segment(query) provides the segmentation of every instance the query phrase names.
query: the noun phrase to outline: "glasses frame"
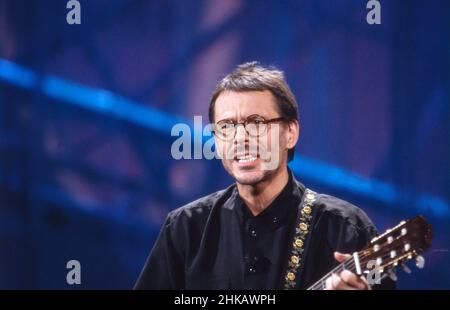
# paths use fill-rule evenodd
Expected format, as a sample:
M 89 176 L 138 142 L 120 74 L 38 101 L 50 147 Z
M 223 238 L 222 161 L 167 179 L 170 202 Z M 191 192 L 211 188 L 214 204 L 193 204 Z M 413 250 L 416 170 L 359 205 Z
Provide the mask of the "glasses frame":
M 234 139 L 236 135 L 238 126 L 241 125 L 243 126 L 247 134 L 252 137 L 259 137 L 266 132 L 267 132 L 267 127 L 263 127 L 265 128 L 264 132 L 260 132 L 256 135 L 250 133 L 247 127 L 250 123 L 250 122 L 255 120 L 255 118 L 259 120 L 261 124 L 269 125 L 276 122 L 285 122 L 287 119 L 284 117 L 278 117 L 270 119 L 264 119 L 264 117 L 258 115 L 254 118 L 248 117 L 245 121 L 241 122 L 231 122 L 228 124 L 233 124 L 234 133 L 229 136 L 226 136 L 220 132 L 222 131 L 218 129 L 219 122 L 227 120 L 222 120 L 214 124 L 214 128 L 212 132 L 219 138 L 225 140 Z

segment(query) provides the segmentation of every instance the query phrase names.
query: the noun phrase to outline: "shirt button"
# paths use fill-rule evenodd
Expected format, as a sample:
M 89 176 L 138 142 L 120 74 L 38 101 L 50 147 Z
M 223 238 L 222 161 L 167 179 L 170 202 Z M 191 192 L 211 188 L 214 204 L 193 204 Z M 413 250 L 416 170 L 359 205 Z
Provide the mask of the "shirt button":
M 257 235 L 257 234 L 256 230 L 252 229 L 254 230 L 250 230 L 252 231 L 250 232 L 252 237 L 256 237 Z
M 271 225 L 272 229 L 274 229 L 278 228 L 279 224 L 279 218 L 275 216 L 275 217 L 272 218 Z
M 259 260 L 259 256 L 254 256 L 253 259 L 255 262 Z
M 251 267 L 248 269 L 249 273 L 253 273 L 252 274 L 256 273 L 256 269 L 253 267 Z

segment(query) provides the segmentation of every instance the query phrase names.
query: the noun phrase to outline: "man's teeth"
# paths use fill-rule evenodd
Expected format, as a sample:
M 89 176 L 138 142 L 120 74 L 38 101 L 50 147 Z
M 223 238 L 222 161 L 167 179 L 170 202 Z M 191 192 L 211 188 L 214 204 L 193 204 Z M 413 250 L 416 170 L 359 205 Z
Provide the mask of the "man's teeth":
M 254 161 L 258 158 L 257 157 L 250 155 L 246 155 L 246 156 L 238 158 L 238 162 L 241 163 L 245 163 Z

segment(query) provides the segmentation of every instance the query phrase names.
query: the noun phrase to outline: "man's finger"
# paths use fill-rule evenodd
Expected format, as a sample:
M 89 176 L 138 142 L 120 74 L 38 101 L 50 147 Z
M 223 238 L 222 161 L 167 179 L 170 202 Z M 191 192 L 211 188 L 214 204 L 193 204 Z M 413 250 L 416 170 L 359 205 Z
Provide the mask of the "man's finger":
M 332 290 L 355 290 L 357 289 L 345 283 L 337 274 L 333 274 L 332 276 L 328 278 L 326 282 L 327 288 L 327 289 Z
M 367 280 L 365 276 L 360 276 L 361 281 L 363 281 L 365 283 L 366 287 L 368 290 L 372 290 L 372 288 L 368 281 Z
M 347 270 L 343 270 L 339 275 L 342 280 L 348 285 L 358 289 L 366 289 L 367 287 L 365 282 L 359 278 L 353 273 Z
M 351 255 L 350 254 L 346 254 L 342 253 L 336 251 L 335 253 L 334 251 L 334 256 L 336 260 L 340 263 L 351 257 Z

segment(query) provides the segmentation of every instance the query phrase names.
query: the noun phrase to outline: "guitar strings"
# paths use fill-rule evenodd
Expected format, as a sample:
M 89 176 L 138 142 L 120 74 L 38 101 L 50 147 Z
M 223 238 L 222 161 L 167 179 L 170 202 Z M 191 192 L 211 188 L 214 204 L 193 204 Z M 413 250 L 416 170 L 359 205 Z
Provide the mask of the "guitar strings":
M 308 288 L 308 290 L 313 290 L 323 288 L 324 284 L 325 281 L 333 274 L 339 271 L 347 270 L 354 271 L 356 266 L 355 262 L 353 258 L 354 257 L 349 257 L 347 260 L 341 263 L 334 268 L 324 276 L 318 280 L 315 284 Z M 365 258 L 371 255 L 373 252 L 371 253 L 363 253 L 360 257 L 359 255 L 359 259 L 363 260 Z M 386 252 L 384 255 L 380 256 L 382 260 L 385 260 L 386 258 L 390 258 L 390 253 Z

